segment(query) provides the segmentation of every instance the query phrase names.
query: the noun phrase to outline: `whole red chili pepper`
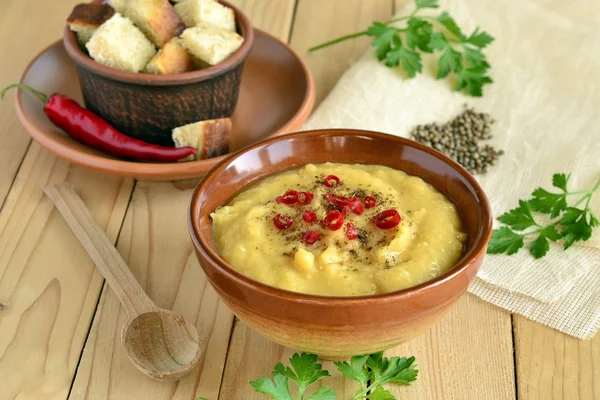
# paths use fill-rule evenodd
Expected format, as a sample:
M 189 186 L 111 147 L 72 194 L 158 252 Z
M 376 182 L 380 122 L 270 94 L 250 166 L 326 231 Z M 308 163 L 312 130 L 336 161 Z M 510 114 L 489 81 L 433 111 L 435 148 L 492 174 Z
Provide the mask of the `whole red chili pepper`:
M 53 124 L 62 129 L 75 140 L 94 148 L 115 156 L 125 158 L 131 158 L 139 160 L 173 162 L 196 153 L 195 149 L 189 146 L 179 148 L 163 146 L 148 143 L 125 135 L 114 128 L 108 122 L 89 110 L 82 107 L 75 101 L 63 95 L 55 94 L 49 96 L 26 85 L 20 84 L 13 84 L 4 88 L 1 94 L 2 98 L 6 91 L 15 87 L 30 91 L 45 103 L 44 112 Z

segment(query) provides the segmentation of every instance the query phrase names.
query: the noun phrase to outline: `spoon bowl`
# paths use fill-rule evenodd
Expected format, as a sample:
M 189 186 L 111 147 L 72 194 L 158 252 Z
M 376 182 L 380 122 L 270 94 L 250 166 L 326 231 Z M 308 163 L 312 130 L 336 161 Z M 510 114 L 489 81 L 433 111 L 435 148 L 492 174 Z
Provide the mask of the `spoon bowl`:
M 175 381 L 180 379 L 185 375 L 198 363 L 201 353 L 198 333 L 194 325 L 178 314 L 168 310 L 159 309 L 141 314 L 129 321 L 123 328 L 121 338 L 126 353 L 133 364 L 147 375 L 162 381 Z

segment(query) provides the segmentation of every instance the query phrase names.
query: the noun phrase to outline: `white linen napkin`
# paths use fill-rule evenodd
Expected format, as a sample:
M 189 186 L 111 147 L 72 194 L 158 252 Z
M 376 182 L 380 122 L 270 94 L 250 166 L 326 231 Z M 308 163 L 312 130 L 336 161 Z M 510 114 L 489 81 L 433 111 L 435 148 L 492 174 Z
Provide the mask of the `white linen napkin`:
M 469 0 L 442 0 L 440 10 L 447 10 L 468 33 L 478 24 L 497 39 L 486 51 L 492 67 L 491 74 L 495 83 L 484 88 L 484 97 L 475 99 L 453 91 L 449 81 L 435 81 L 435 58 L 424 59 L 424 74 L 406 81 L 397 70 L 387 68 L 377 61 L 371 49 L 343 75 L 333 90 L 302 128 L 353 128 L 379 131 L 406 137 L 415 125 L 436 122 L 445 122 L 461 112 L 464 103 L 491 114 L 497 121 L 492 130 L 494 137 L 490 144 L 506 151 L 489 173 L 477 177 L 489 196 L 495 217 L 515 207 L 518 200 L 528 198 L 533 189 L 539 186 L 550 189 L 552 176 L 556 172 L 573 173 L 569 183 L 570 190 L 590 189 L 600 177 L 600 41 L 597 34 L 600 30 L 600 2 L 593 0 L 572 2 L 552 0 L 515 0 L 493 1 Z M 484 299 L 506 309 L 579 338 L 591 338 L 600 326 L 600 229 L 596 229 L 590 241 L 577 243 L 565 253 L 559 244 L 552 244 L 551 250 L 543 259 L 535 260 L 525 248 L 515 255 L 488 255 L 470 291 Z M 410 1 L 399 10 L 398 16 L 407 15 L 415 5 Z M 593 209 L 600 215 L 600 193 L 593 203 Z

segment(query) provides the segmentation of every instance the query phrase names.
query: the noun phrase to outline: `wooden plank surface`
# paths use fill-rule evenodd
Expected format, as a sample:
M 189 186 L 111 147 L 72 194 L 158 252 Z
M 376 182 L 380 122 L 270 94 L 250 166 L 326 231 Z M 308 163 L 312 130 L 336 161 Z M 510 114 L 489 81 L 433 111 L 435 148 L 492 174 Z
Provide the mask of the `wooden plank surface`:
M 16 82 L 24 68 L 35 55 L 49 44 L 61 37 L 65 19 L 73 5 L 78 2 L 74 0 L 49 1 L 43 0 L 1 0 L 0 5 L 0 89 L 11 83 Z M 21 126 L 16 116 L 13 103 L 14 93 L 8 93 L 1 104 L 0 111 L 0 208 L 10 188 L 30 142 L 30 137 Z
M 102 278 L 72 232 L 49 200 L 43 195 L 42 187 L 50 183 L 71 182 L 84 200 L 101 226 L 106 229 L 111 240 L 116 240 L 130 196 L 132 182 L 70 166 L 67 162 L 56 158 L 34 143 L 29 150 L 0 216 L 0 301 L 10 304 L 0 314 L 0 399 L 40 399 L 66 399 L 96 305 L 102 283 Z
M 415 356 L 420 370 L 418 380 L 409 387 L 396 386 L 390 391 L 400 399 L 407 398 L 418 400 L 438 399 L 443 400 L 504 400 L 515 399 L 515 392 L 511 317 L 509 313 L 468 293 L 458 303 L 433 329 L 419 337 L 390 351 L 388 355 Z
M 514 331 L 519 400 L 600 400 L 600 333 L 590 340 L 580 340 L 529 320 L 515 314 L 514 319 Z

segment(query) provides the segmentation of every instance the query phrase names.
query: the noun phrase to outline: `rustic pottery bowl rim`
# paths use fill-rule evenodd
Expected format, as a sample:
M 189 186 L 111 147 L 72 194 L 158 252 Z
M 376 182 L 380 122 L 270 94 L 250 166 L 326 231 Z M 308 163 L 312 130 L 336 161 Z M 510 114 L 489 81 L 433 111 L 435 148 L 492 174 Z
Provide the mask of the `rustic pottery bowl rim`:
M 266 139 L 231 154 L 212 168 L 199 183 L 193 193 L 188 209 L 188 227 L 194 247 L 215 266 L 219 273 L 226 275 L 237 284 L 252 290 L 262 292 L 272 296 L 301 303 L 324 303 L 342 306 L 350 306 L 357 303 L 366 304 L 373 304 L 393 302 L 421 294 L 429 290 L 440 286 L 458 277 L 485 252 L 492 230 L 492 210 L 487 196 L 475 178 L 459 164 L 445 155 L 429 147 L 405 138 L 373 131 L 341 128 L 343 129 L 324 129 L 305 131 L 287 134 Z M 246 153 L 278 141 L 284 141 L 310 135 L 322 137 L 343 136 L 349 134 L 354 134 L 368 137 L 375 140 L 391 140 L 423 151 L 432 155 L 450 166 L 466 179 L 475 192 L 482 215 L 482 223 L 478 229 L 477 235 L 470 248 L 448 272 L 436 278 L 413 287 L 383 294 L 347 297 L 318 295 L 296 292 L 271 286 L 246 276 L 233 268 L 209 245 L 202 239 L 198 218 L 201 206 L 198 198 L 206 186 L 212 184 L 211 177 L 225 168 L 235 160 Z M 259 179 L 271 176 L 272 172 L 266 172 Z
M 84 52 L 79 46 L 74 32 L 66 25 L 64 31 L 63 40 L 66 51 L 78 67 L 82 67 L 102 77 L 115 81 L 148 86 L 177 86 L 200 82 L 217 77 L 233 69 L 245 61 L 249 54 L 254 41 L 254 33 L 252 25 L 247 16 L 236 7 L 226 1 L 218 0 L 234 11 L 236 21 L 241 31 L 240 35 L 245 39 L 242 45 L 229 57 L 219 64 L 206 68 L 193 71 L 175 74 L 163 75 L 143 73 L 135 73 L 112 68 L 97 62 Z

